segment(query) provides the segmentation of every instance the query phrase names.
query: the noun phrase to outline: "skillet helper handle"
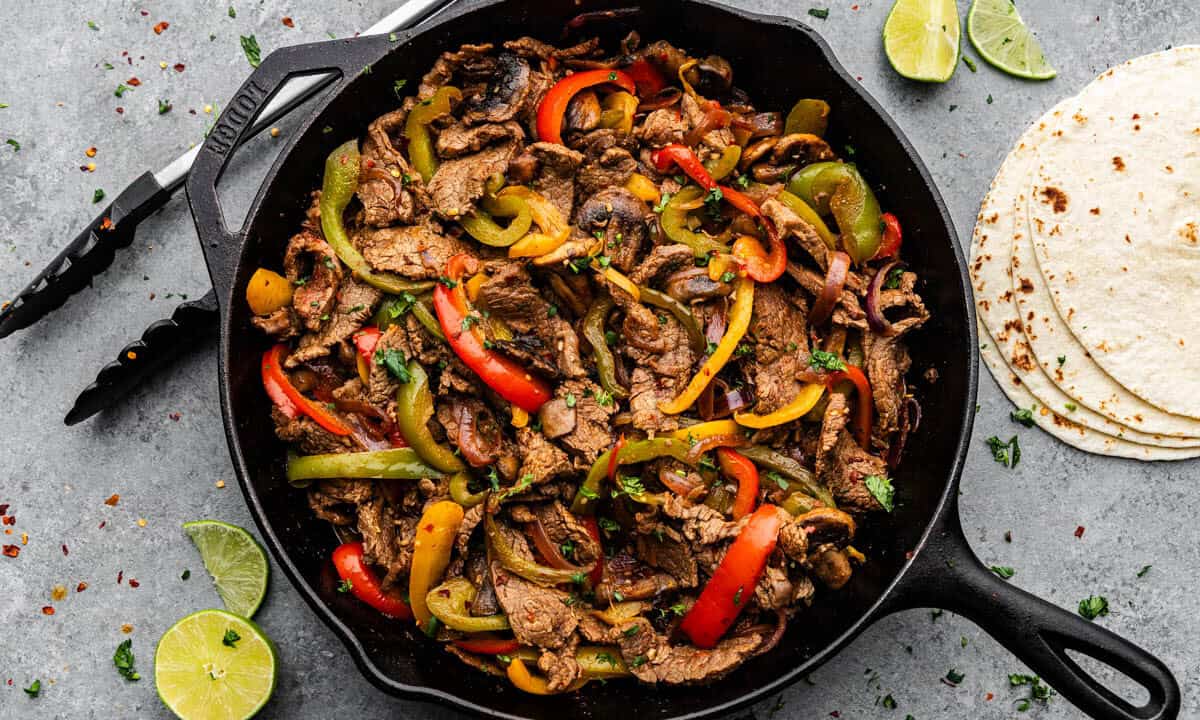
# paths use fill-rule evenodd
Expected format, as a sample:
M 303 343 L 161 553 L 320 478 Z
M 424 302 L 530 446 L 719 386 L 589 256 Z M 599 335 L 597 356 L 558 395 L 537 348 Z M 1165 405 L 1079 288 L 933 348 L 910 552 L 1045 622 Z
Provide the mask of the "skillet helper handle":
M 897 589 L 888 611 L 924 607 L 941 607 L 967 617 L 989 633 L 1050 685 L 1054 690 L 1091 717 L 1107 720 L 1168 720 L 1178 716 L 1181 700 L 1180 686 L 1167 666 L 1149 652 L 1095 623 L 1005 582 L 991 571 L 973 554 L 962 532 L 957 506 L 952 507 L 941 526 L 933 528 L 927 543 Z M 1107 664 L 1144 687 L 1150 695 L 1147 703 L 1137 708 L 1106 687 L 1066 653 L 1070 650 Z
M 271 53 L 245 82 L 227 104 L 202 146 L 187 179 L 186 192 L 218 302 L 228 308 L 235 280 L 235 272 L 246 235 L 246 227 L 231 229 L 227 226 L 218 195 L 217 186 L 234 152 L 251 134 L 255 119 L 289 78 L 324 73 L 340 74 L 340 83 L 346 84 L 386 52 L 391 43 L 386 36 L 364 36 L 356 38 L 285 47 Z

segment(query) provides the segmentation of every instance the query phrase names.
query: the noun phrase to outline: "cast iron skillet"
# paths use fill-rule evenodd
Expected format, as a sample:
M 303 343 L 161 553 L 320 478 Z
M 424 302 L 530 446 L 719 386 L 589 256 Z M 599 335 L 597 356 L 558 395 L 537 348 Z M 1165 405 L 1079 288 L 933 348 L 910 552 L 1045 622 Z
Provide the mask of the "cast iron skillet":
M 818 593 L 817 605 L 797 617 L 779 648 L 702 690 L 643 686 L 632 682 L 588 687 L 574 695 L 534 698 L 473 670 L 415 632 L 338 593 L 328 559 L 336 541 L 328 526 L 311 515 L 303 493 L 290 488 L 283 477 L 283 448 L 275 436 L 259 374 L 259 358 L 268 341 L 251 326 L 243 289 L 256 266 L 276 266 L 319 181 L 325 155 L 346 139 L 363 136 L 369 121 L 397 106 L 392 82 L 405 77 L 410 93 L 440 52 L 466 42 L 501 41 L 527 34 L 557 42 L 565 21 L 577 13 L 616 6 L 612 1 L 467 0 L 419 31 L 286 48 L 271 54 L 239 90 L 208 137 L 187 182 L 187 192 L 221 309 L 220 390 L 226 433 L 237 474 L 258 527 L 280 566 L 312 608 L 343 639 L 366 678 L 387 692 L 496 717 L 595 717 L 696 718 L 726 713 L 777 692 L 822 664 L 874 621 L 897 610 L 918 607 L 948 608 L 977 622 L 1070 701 L 1096 718 L 1175 718 L 1181 702 L 1178 685 L 1163 662 L 1103 628 L 1001 581 L 978 562 L 963 536 L 955 500 L 974 415 L 977 375 L 975 322 L 964 260 L 946 209 L 918 155 L 878 104 L 844 71 L 815 31 L 793 20 L 745 13 L 701 0 L 655 0 L 608 32 L 608 41 L 633 28 L 647 41 L 663 38 L 699 54 L 718 53 L 733 63 L 736 81 L 761 108 L 787 108 L 799 97 L 820 97 L 832 104 L 832 145 L 853 145 L 866 176 L 877 185 L 882 205 L 898 214 L 906 233 L 905 258 L 919 274 L 932 320 L 910 344 L 916 369 L 936 368 L 940 379 L 931 386 L 920 382 L 924 419 L 896 473 L 897 511 L 861 538 L 871 558 L 844 591 Z M 288 77 L 334 70 L 343 78 L 278 158 L 253 203 L 243 228 L 231 232 L 225 224 L 215 187 L 231 155 L 265 101 Z M 1067 655 L 1067 649 L 1100 659 L 1148 689 L 1149 703 L 1136 708 L 1100 684 Z

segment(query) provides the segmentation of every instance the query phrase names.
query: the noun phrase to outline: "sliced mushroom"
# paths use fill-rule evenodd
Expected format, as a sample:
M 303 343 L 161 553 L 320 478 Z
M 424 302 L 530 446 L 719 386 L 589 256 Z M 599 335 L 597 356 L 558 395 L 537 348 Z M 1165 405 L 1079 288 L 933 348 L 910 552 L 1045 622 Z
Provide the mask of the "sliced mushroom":
M 743 152 L 738 164 L 739 169 L 744 171 L 765 157 L 769 152 L 773 150 L 780 138 L 772 137 L 768 137 L 757 142 L 750 146 Z
M 823 582 L 829 588 L 835 590 L 841 589 L 851 579 L 852 571 L 848 557 L 844 551 L 831 546 L 821 546 L 809 555 L 809 560 L 813 575 Z
M 711 280 L 708 275 L 708 269 L 692 267 L 672 274 L 667 277 L 665 288 L 668 295 L 682 302 L 688 303 L 698 300 L 704 300 L 729 295 L 732 291 L 732 284 Z
M 836 159 L 836 155 L 825 140 L 815 135 L 807 133 L 793 133 L 779 138 L 772 152 L 772 162 L 777 165 L 783 165 L 791 163 L 805 164 Z
M 805 530 L 811 545 L 830 544 L 842 548 L 852 540 L 856 532 L 856 523 L 850 515 L 838 509 L 825 507 L 815 509 L 796 518 L 795 522 Z
M 696 89 L 700 94 L 708 96 L 723 95 L 731 88 L 733 79 L 733 71 L 729 62 L 720 56 L 710 55 L 700 61 L 685 73 L 686 78 Z
M 578 93 L 573 97 L 568 105 L 565 117 L 566 121 L 566 126 L 570 129 L 583 132 L 589 132 L 599 126 L 602 109 L 597 94 L 591 90 L 585 90 Z
M 769 163 L 760 163 L 751 168 L 751 175 L 754 180 L 761 183 L 766 183 L 785 182 L 790 174 L 795 170 L 796 165 L 777 165 Z
M 556 398 L 544 403 L 537 414 L 542 425 L 542 433 L 549 439 L 557 438 L 568 434 L 575 429 L 577 421 L 576 409 L 568 405 L 564 398 Z
M 588 198 L 578 210 L 576 224 L 582 231 L 591 234 L 603 233 L 604 247 L 603 253 L 611 257 L 612 265 L 627 273 L 633 268 L 641 248 L 647 239 L 648 231 L 646 223 L 647 205 L 624 187 L 609 187 Z
M 475 93 L 466 101 L 463 119 L 468 125 L 486 122 L 498 123 L 513 119 L 526 110 L 532 85 L 530 66 L 526 61 L 511 53 L 501 53 L 497 58 L 494 70 L 489 79 L 486 92 L 481 95 Z

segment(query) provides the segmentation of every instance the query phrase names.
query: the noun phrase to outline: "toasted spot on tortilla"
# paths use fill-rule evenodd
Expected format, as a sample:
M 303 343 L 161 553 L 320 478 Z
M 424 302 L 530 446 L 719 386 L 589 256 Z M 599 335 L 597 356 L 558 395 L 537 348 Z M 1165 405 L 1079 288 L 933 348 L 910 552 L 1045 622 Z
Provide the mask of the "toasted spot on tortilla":
M 1090 208 L 1089 212 L 1094 215 L 1100 215 L 1101 211 L 1099 207 L 1096 207 L 1091 209 Z
M 1133 120 L 1137 120 L 1141 117 L 1139 113 L 1134 113 L 1131 118 Z
M 1193 246 L 1200 244 L 1200 226 L 1194 221 L 1189 221 L 1177 230 L 1177 234 L 1182 241 Z
M 1052 186 L 1047 186 L 1041 190 L 1041 194 L 1044 199 L 1044 204 L 1052 204 L 1055 213 L 1060 213 L 1065 212 L 1068 202 L 1066 193 L 1060 189 Z
M 1167 164 L 1164 168 L 1167 173 L 1169 174 L 1173 174 L 1174 170 L 1172 166 Z
M 1139 124 L 1135 124 L 1133 127 L 1133 129 L 1136 133 L 1136 131 L 1140 131 L 1141 127 L 1141 125 Z
M 1115 170 L 1119 172 L 1124 171 L 1126 166 L 1123 160 L 1120 156 L 1115 156 L 1111 159 Z
M 1032 281 L 1028 278 L 1022 277 L 1020 280 L 1020 290 L 1025 293 L 1029 293 L 1033 292 L 1034 288 Z

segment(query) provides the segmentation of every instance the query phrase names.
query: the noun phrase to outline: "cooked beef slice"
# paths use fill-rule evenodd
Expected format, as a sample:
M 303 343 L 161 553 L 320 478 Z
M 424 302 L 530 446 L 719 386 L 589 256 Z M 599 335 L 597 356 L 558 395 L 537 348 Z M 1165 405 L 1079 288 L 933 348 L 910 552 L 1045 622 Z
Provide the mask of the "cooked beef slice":
M 551 692 L 560 692 L 565 690 L 581 676 L 582 671 L 576 659 L 576 650 L 579 640 L 578 636 L 573 636 L 565 646 L 557 650 L 544 650 L 537 661 L 537 666 L 547 678 L 547 689 Z
M 728 127 L 711 129 L 701 139 L 701 144 L 705 147 L 698 149 L 698 154 L 703 155 L 705 148 L 719 153 L 730 145 L 736 143 L 732 130 Z M 680 107 L 682 117 L 688 121 L 690 128 L 694 129 L 700 126 L 706 114 L 706 110 L 700 106 L 699 102 L 689 94 L 685 93 L 682 97 Z
M 348 479 L 329 479 L 315 482 L 308 490 L 308 500 L 310 507 L 319 518 L 335 525 L 345 526 L 354 524 L 357 520 L 356 510 L 357 506 L 370 500 L 374 494 L 373 484 L 371 480 Z
M 899 429 L 899 424 L 906 391 L 904 376 L 911 364 L 906 347 L 897 337 L 886 338 L 866 332 L 863 337 L 866 371 L 872 390 L 872 395 L 878 418 L 874 427 L 877 435 L 885 436 Z
M 848 401 L 845 393 L 830 393 L 824 414 L 816 452 L 815 471 L 819 476 L 831 460 L 832 454 L 844 429 L 846 428 L 849 417 Z
M 882 509 L 863 482 L 865 478 L 872 475 L 884 476 L 888 473 L 885 461 L 869 453 L 860 447 L 849 433 L 843 429 L 818 479 L 830 488 L 839 507 L 848 512 L 864 512 Z
M 375 352 L 377 357 L 394 350 L 400 352 L 407 361 L 415 360 L 426 368 L 432 368 L 451 358 L 446 344 L 429 335 L 427 330 L 410 314 L 406 314 L 386 329 L 377 342 Z M 382 407 L 395 400 L 400 385 L 384 364 L 373 359 L 370 363 L 366 393 L 368 402 Z
M 403 137 L 404 125 L 409 111 L 415 103 L 410 99 L 405 102 L 402 108 L 383 115 L 371 123 L 362 147 L 357 195 L 363 207 L 363 220 L 368 225 L 380 227 L 398 223 L 408 224 L 413 222 L 419 210 L 427 206 L 429 202 L 422 178 L 411 168 L 402 149 L 407 145 Z
M 579 229 L 604 241 L 603 254 L 610 257 L 612 265 L 627 273 L 634 269 L 641 250 L 648 238 L 648 219 L 653 216 L 645 203 L 624 187 L 606 187 L 583 201 L 575 220 Z
M 671 401 L 685 388 L 690 380 L 695 359 L 685 330 L 674 317 L 665 311 L 654 311 L 642 304 L 635 302 L 623 291 L 613 288 L 612 292 L 615 303 L 626 312 L 622 326 L 621 351 L 632 361 L 633 367 L 630 377 L 630 407 L 633 427 L 649 432 L 664 432 L 677 429 L 680 425 L 675 417 L 664 415 L 659 408 L 659 403 Z
M 729 521 L 721 512 L 702 504 L 694 504 L 671 493 L 661 507 L 661 513 L 676 521 L 676 525 L 684 538 L 693 545 L 711 545 L 735 537 L 746 524 L 747 520 Z
M 524 130 L 517 123 L 511 121 L 498 125 L 482 126 L 476 129 L 482 133 L 484 128 L 500 128 L 505 131 L 489 137 L 489 143 L 477 152 L 455 156 L 439 165 L 429 184 L 433 208 L 440 216 L 453 219 L 468 213 L 473 209 L 475 201 L 483 195 L 486 180 L 493 175 L 506 173 L 509 162 L 516 155 L 525 136 Z
M 680 116 L 675 108 L 661 108 L 648 113 L 642 124 L 634 128 L 634 136 L 639 140 L 649 146 L 656 149 L 672 143 L 681 143 L 685 134 L 689 128 L 688 122 Z
M 266 334 L 277 340 L 283 341 L 299 335 L 302 331 L 299 318 L 291 306 L 284 306 L 265 316 L 254 316 L 250 319 L 252 324 Z
M 381 497 L 376 497 L 357 505 L 357 529 L 362 536 L 364 545 L 364 557 L 367 563 L 387 569 L 382 582 L 385 586 L 393 584 L 409 571 L 412 558 L 411 536 L 407 545 L 401 541 L 402 532 L 398 526 L 400 521 L 393 507 Z M 416 520 L 409 519 L 408 522 L 414 530 Z
M 680 268 L 693 267 L 694 251 L 690 248 L 681 244 L 656 245 L 649 255 L 642 260 L 630 274 L 630 280 L 639 285 L 648 285 L 661 275 L 668 273 Z M 699 270 L 707 274 L 706 268 L 694 268 Z
M 828 266 L 829 248 L 811 225 L 796 214 L 789 208 L 772 197 L 761 204 L 761 208 L 764 215 L 774 223 L 780 239 L 787 245 L 797 245 L 810 255 L 824 271 Z
M 698 583 L 698 569 L 696 560 L 688 544 L 684 542 L 682 536 L 672 528 L 665 528 L 656 534 L 636 535 L 636 556 L 643 561 L 666 572 L 676 579 L 681 587 L 695 587 Z
M 513 123 L 491 123 L 475 126 L 468 126 L 461 123 L 455 123 L 439 131 L 435 145 L 437 155 L 443 159 L 451 159 L 478 152 L 495 143 L 506 141 L 513 137 L 520 137 L 524 133 Z
M 575 564 L 586 565 L 595 561 L 602 557 L 602 552 L 599 544 L 590 534 L 579 518 L 560 502 L 556 501 L 534 504 L 531 508 L 534 519 L 541 523 L 552 543 L 559 547 L 565 544 L 574 548 L 573 556 L 567 555 L 566 560 L 574 560 Z
M 606 560 L 604 577 L 595 589 L 596 600 L 601 603 L 611 603 L 620 598 L 631 601 L 655 598 L 662 594 L 676 590 L 680 587 L 679 581 L 669 573 L 657 570 L 624 552 L 618 552 Z
M 529 184 L 539 193 L 548 199 L 559 211 L 564 219 L 570 219 L 574 206 L 576 172 L 584 158 L 583 154 L 559 144 L 546 142 L 537 142 L 530 145 L 509 165 L 509 180 L 522 184 Z
M 353 451 L 357 449 L 350 438 L 334 435 L 323 428 L 310 418 L 302 414 L 290 419 L 277 407 L 272 407 L 272 418 L 275 424 L 275 431 L 280 440 L 297 445 L 303 454 L 323 454 Z
M 529 275 L 521 263 L 509 261 L 489 263 L 490 276 L 480 287 L 477 303 L 494 317 L 502 321 L 515 334 L 511 340 L 494 340 L 495 348 L 531 365 L 535 369 L 555 377 L 583 377 L 586 373 L 579 352 L 579 340 L 574 330 L 552 307 L 532 284 Z
M 418 99 L 425 100 L 429 98 L 442 86 L 452 84 L 452 80 L 482 81 L 490 77 L 495 67 L 495 58 L 490 55 L 494 45 L 488 43 L 482 44 L 463 44 L 458 51 L 449 51 L 442 53 L 429 72 L 423 76 L 418 91 Z
M 537 485 L 571 472 L 573 468 L 570 458 L 562 449 L 550 442 L 540 433 L 529 428 L 519 428 L 516 434 L 518 453 L 521 462 L 518 474 L 522 477 L 528 475 L 532 477 L 532 483 Z
M 436 279 L 444 274 L 447 260 L 455 254 L 477 251 L 472 245 L 451 235 L 444 234 L 438 224 L 429 219 L 417 225 L 376 228 L 363 228 L 354 236 L 354 241 L 369 264 L 376 270 L 392 272 L 409 279 L 418 280 Z
M 492 75 L 488 78 L 486 92 L 465 98 L 463 119 L 467 124 L 492 123 L 501 123 L 509 120 L 526 118 L 534 111 L 549 85 L 543 73 L 532 71 L 527 61 L 515 54 L 504 52 L 497 56 Z
M 750 374 L 754 381 L 757 401 L 754 411 L 760 414 L 770 413 L 790 403 L 806 384 L 796 376 L 807 367 L 809 357 L 805 308 L 778 283 L 756 285 L 755 289 L 750 333 L 755 341 L 755 353 Z
M 490 564 L 492 579 L 500 605 L 508 617 L 515 638 L 523 644 L 542 648 L 555 649 L 563 647 L 573 635 L 578 622 L 576 615 L 568 605 L 570 595 L 558 589 L 541 587 L 506 570 L 498 560 L 492 560 Z M 514 530 L 501 526 L 500 530 L 517 552 L 529 559 L 534 558 L 522 535 Z
M 348 275 L 343 280 L 336 295 L 336 305 L 332 312 L 322 317 L 319 331 L 301 336 L 297 350 L 285 360 L 285 366 L 291 368 L 319 357 L 328 356 L 333 346 L 351 337 L 373 314 L 375 307 L 382 297 L 382 292 Z
M 311 232 L 305 231 L 295 235 L 289 240 L 284 259 L 285 274 L 293 286 L 293 308 L 307 329 L 315 331 L 320 328 L 323 316 L 328 314 L 333 307 L 336 293 L 342 278 L 341 265 L 334 251 L 322 237 Z
M 617 409 L 615 401 L 609 399 L 603 406 L 597 399 L 597 395 L 602 389 L 592 381 L 585 379 L 568 379 L 556 388 L 556 398 L 561 399 L 568 408 L 574 410 L 575 420 L 574 429 L 556 440 L 569 451 L 581 456 L 586 463 L 591 464 L 603 452 L 612 446 L 615 442 L 610 420 Z
M 672 646 L 665 637 L 656 632 L 648 620 L 638 617 L 619 625 L 618 643 L 623 659 L 630 670 L 639 680 L 649 683 L 690 684 L 709 682 L 723 676 L 735 668 L 754 653 L 762 642 L 764 636 L 755 633 L 728 637 L 720 641 L 714 649 L 703 649 L 688 645 Z

